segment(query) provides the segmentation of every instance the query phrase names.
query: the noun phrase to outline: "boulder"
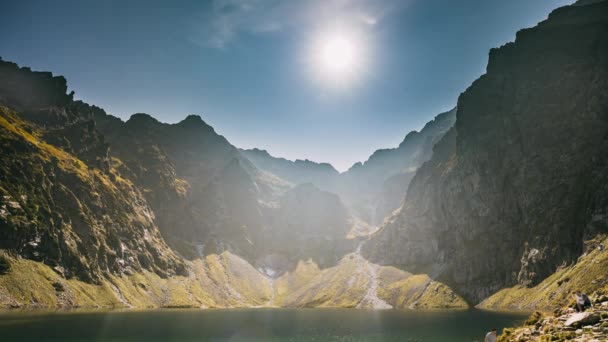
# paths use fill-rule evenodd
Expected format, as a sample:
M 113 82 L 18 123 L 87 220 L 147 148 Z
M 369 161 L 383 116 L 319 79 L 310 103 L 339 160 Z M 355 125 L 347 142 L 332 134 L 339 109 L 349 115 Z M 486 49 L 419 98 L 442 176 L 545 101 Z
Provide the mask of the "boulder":
M 599 315 L 595 313 L 591 312 L 583 312 L 581 313 L 577 313 L 570 316 L 570 318 L 563 324 L 567 327 L 572 326 L 581 326 L 592 325 L 598 323 L 601 319 Z

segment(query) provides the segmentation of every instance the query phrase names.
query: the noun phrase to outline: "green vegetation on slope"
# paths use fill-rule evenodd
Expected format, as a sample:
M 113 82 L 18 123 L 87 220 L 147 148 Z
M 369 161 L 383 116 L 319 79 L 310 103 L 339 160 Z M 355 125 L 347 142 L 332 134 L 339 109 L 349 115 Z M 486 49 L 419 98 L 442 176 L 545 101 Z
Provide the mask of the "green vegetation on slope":
M 449 308 L 456 308 L 461 309 L 468 308 L 466 301 L 456 294 L 447 286 L 439 282 L 432 280 L 428 275 L 422 274 L 413 275 L 395 268 L 385 266 L 380 268 L 379 274 L 380 282 L 378 296 L 390 304 L 395 308 L 424 309 Z
M 44 142 L 38 129 L 24 121 L 12 111 L 0 106 L 0 143 L 3 159 L 0 170 L 0 248 L 47 264 L 68 278 L 77 277 L 88 282 L 99 283 L 107 274 L 132 273 L 146 268 L 163 276 L 185 272 L 182 262 L 164 243 L 153 222 L 153 216 L 139 192 L 130 182 L 116 176 L 114 170 L 103 171 L 97 168 L 90 168 L 79 159 L 59 148 Z
M 0 277 L 0 307 L 9 308 L 77 308 L 155 308 L 198 307 L 211 308 L 259 306 L 265 304 L 271 297 L 269 282 L 244 260 L 228 252 L 218 255 L 209 255 L 203 260 L 197 259 L 188 265 L 191 272 L 188 276 L 176 276 L 168 278 L 162 278 L 156 274 L 145 270 L 131 275 L 111 276 L 104 278 L 100 284 L 92 284 L 75 279 L 66 279 L 45 264 L 26 259 L 3 256 L 11 265 L 11 270 Z
M 580 291 L 590 294 L 597 292 L 608 293 L 608 247 L 608 241 L 603 235 L 586 242 L 586 248 L 587 252 L 580 257 L 575 265 L 560 268 L 552 275 L 533 287 L 516 286 L 502 289 L 477 305 L 481 308 L 492 309 L 539 310 L 551 310 L 566 305 L 571 304 L 573 291 Z
M 287 276 L 295 279 L 299 276 L 303 278 L 313 277 L 303 285 L 294 286 L 295 290 L 285 296 L 282 303 L 287 307 L 345 307 L 349 308 L 360 307 L 373 281 L 374 274 L 369 274 L 369 266 L 375 267 L 355 252 L 344 257 L 337 266 L 326 269 L 319 272 L 313 267 L 303 267 L 296 269 L 295 273 Z M 413 308 L 429 309 L 440 308 L 468 308 L 467 303 L 447 286 L 438 282 L 434 281 L 424 274 L 413 275 L 395 268 L 383 266 L 379 268 L 375 275 L 378 283 L 376 294 L 379 300 L 383 300 L 394 308 L 404 309 Z M 279 279 L 278 284 L 282 284 L 284 279 Z

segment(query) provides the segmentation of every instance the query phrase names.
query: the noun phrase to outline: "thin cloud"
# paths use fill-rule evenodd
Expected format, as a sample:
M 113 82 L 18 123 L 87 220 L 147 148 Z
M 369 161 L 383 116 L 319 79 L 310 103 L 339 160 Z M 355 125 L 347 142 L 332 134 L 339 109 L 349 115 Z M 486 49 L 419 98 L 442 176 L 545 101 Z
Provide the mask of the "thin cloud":
M 367 27 L 372 27 L 376 25 L 391 12 L 402 6 L 406 1 L 394 0 L 383 1 L 373 0 L 281 0 L 214 0 L 205 11 L 197 16 L 194 25 L 194 33 L 191 39 L 194 43 L 207 47 L 222 49 L 234 41 L 242 34 L 265 34 L 294 29 L 311 29 L 329 23 L 337 23 Z

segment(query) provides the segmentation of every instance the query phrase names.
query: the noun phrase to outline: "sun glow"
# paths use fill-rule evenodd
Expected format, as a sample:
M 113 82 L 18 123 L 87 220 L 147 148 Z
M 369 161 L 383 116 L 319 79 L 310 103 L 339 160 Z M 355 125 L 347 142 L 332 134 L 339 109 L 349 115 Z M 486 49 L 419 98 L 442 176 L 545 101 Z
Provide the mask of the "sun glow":
M 354 30 L 328 30 L 316 34 L 311 41 L 307 54 L 309 61 L 309 69 L 315 80 L 321 84 L 335 88 L 343 88 L 351 86 L 360 79 L 365 70 L 367 60 L 367 54 L 365 40 L 363 35 Z

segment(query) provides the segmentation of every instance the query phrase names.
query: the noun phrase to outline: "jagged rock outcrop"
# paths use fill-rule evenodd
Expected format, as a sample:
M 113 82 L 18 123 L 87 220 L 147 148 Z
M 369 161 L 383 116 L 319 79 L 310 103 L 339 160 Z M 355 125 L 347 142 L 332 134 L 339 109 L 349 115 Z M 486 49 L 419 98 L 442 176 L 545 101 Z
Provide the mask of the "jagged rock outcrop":
M 585 312 L 578 313 L 574 313 L 572 308 L 568 310 L 562 309 L 555 310 L 554 315 L 543 314 L 537 311 L 526 321 L 524 327 L 504 329 L 502 333 L 498 338 L 498 342 L 541 341 L 577 341 L 600 342 L 608 340 L 608 298 L 599 301 L 596 297 L 591 300 L 595 303 L 595 307 L 589 309 Z
M 40 109 L 66 113 L 72 120 L 56 121 L 53 130 L 60 130 L 59 125 L 64 125 L 63 132 L 71 132 L 60 139 L 55 135 L 56 131 L 46 131 L 37 125 L 24 120 L 8 107 L 0 107 L 0 143 L 2 147 L 2 162 L 0 170 L 0 248 L 28 258 L 46 263 L 62 275 L 98 283 L 107 275 L 129 273 L 147 269 L 165 277 L 185 273 L 185 267 L 180 257 L 171 251 L 161 238 L 154 220 L 154 214 L 139 191 L 131 183 L 120 178 L 105 162 L 107 158 L 107 147 L 102 138 L 94 131 L 93 122 L 75 121 L 76 114 L 68 107 L 55 107 L 64 104 L 55 100 L 61 96 L 49 95 L 30 103 L 15 96 L 10 97 L 11 101 L 17 101 L 24 110 L 37 110 L 37 106 L 49 106 Z M 16 72 L 23 74 L 27 82 L 40 83 L 39 88 L 45 89 L 45 82 L 51 90 L 65 91 L 64 87 L 56 87 L 64 81 L 51 78 L 45 73 L 32 73 L 27 69 L 19 69 L 14 65 L 2 63 L 2 76 L 7 69 L 10 75 Z M 82 160 L 65 151 L 83 156 Z M 49 141 L 57 141 L 58 145 L 52 145 Z M 83 160 L 91 161 L 88 166 Z
M 607 231 L 608 223 L 608 97 L 608 1 L 559 8 L 536 27 L 519 31 L 514 42 L 490 51 L 487 73 L 480 77 L 459 97 L 456 125 L 435 147 L 432 159 L 421 167 L 409 186 L 406 200 L 400 212 L 383 227 L 363 252 L 373 260 L 414 270 L 424 269 L 453 287 L 473 304 L 508 285 L 534 286 L 564 265 L 572 264 L 583 251 L 583 241 Z

